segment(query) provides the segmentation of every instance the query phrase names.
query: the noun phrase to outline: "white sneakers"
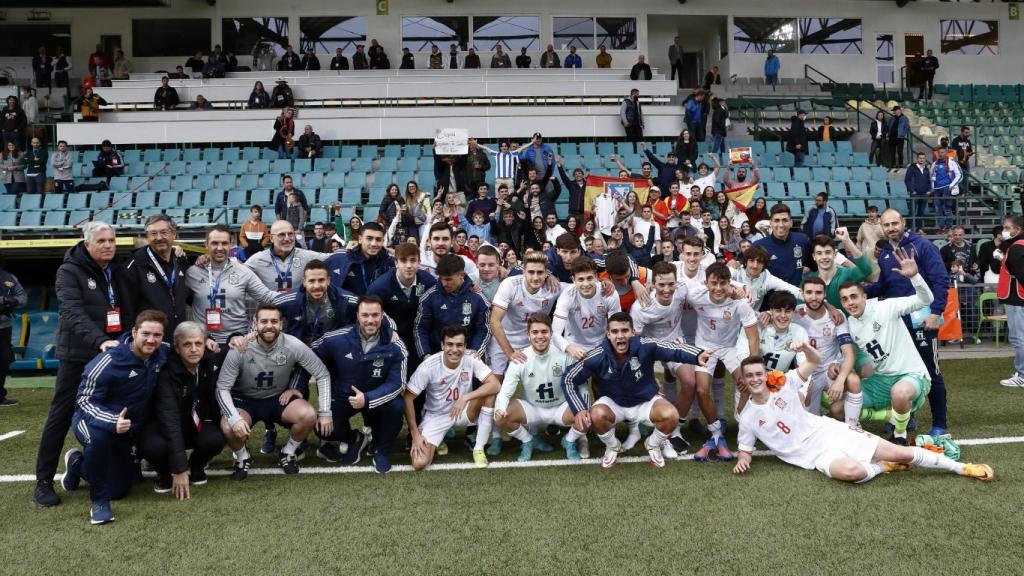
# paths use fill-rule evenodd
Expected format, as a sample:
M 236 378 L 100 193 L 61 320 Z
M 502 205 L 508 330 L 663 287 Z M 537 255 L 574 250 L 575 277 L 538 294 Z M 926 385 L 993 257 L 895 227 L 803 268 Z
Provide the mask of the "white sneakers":
M 617 441 L 614 446 L 607 446 L 603 457 L 601 463 L 602 468 L 609 468 L 613 467 L 617 459 L 619 452 L 622 451 L 623 446 L 621 442 Z
M 1014 374 L 1009 378 L 1001 380 L 1000 384 L 1005 387 L 1017 387 L 1024 388 L 1024 379 L 1018 374 Z

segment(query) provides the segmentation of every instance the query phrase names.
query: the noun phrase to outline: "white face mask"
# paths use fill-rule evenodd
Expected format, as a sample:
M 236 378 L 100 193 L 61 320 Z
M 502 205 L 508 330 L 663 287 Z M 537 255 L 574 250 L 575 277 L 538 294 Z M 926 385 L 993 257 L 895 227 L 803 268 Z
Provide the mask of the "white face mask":
M 1000 234 L 1002 234 L 1002 238 L 1005 240 L 1011 240 L 1014 236 L 1009 232 L 1005 230 Z

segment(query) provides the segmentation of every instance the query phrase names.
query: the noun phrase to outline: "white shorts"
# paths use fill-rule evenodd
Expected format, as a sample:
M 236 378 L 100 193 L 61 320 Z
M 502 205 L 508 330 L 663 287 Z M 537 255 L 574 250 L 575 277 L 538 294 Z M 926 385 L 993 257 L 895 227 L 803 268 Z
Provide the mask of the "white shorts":
M 808 388 L 809 389 L 800 391 L 804 394 L 806 407 L 809 412 L 816 415 L 821 415 L 822 403 L 821 399 L 824 392 L 832 385 L 833 381 L 828 378 L 827 371 L 822 371 L 811 375 Z
M 504 351 L 493 337 L 488 345 L 487 354 L 490 366 L 495 375 L 504 375 L 508 366 L 509 360 Z
M 665 363 L 665 367 L 673 374 L 681 367 L 687 367 L 694 368 L 696 365 L 686 363 L 672 362 Z
M 424 412 L 420 425 L 420 432 L 426 442 L 436 447 L 440 445 L 448 431 L 452 428 L 465 428 L 475 423 L 469 420 L 468 411 L 469 407 L 468 403 L 456 420 L 452 420 L 449 413 Z
M 829 419 L 826 424 L 805 441 L 809 451 L 814 451 L 812 462 L 813 467 L 830 478 L 830 465 L 839 458 L 850 458 L 858 462 L 867 464 L 872 461 L 878 445 L 881 440 L 878 436 L 862 430 L 853 428 L 844 423 Z
M 623 421 L 630 422 L 637 422 L 649 426 L 654 426 L 653 422 L 650 417 L 650 414 L 656 401 L 661 397 L 657 395 L 650 400 L 638 405 L 627 407 L 623 407 L 619 405 L 613 400 L 607 397 L 603 396 L 596 401 L 593 405 L 606 405 L 614 414 L 616 423 Z
M 520 399 L 516 400 L 526 415 L 526 427 L 531 428 L 544 425 L 554 425 L 562 427 L 568 426 L 563 421 L 562 416 L 568 408 L 568 403 L 564 402 L 559 405 L 550 407 L 543 407 L 534 405 L 527 401 Z
M 719 362 L 724 363 L 726 370 L 731 374 L 740 367 L 740 362 L 736 354 L 735 348 L 729 347 L 724 347 L 716 350 L 709 358 L 706 366 L 695 366 L 695 372 L 713 375 Z

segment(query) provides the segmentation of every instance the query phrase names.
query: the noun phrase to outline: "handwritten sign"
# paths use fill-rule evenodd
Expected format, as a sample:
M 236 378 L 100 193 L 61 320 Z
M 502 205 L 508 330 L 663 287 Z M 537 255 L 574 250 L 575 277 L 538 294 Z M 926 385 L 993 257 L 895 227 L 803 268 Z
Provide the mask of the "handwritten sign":
M 434 149 L 436 155 L 465 155 L 468 151 L 468 130 L 460 128 L 446 128 L 436 130 Z

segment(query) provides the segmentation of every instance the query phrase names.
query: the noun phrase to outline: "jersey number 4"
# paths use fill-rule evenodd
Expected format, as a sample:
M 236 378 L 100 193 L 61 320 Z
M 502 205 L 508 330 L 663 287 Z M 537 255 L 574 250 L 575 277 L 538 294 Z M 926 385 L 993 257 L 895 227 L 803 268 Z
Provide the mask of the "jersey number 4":
M 539 400 L 553 400 L 555 395 L 554 390 L 554 384 L 549 382 L 550 383 L 543 383 L 539 385 L 536 390 L 536 393 Z

